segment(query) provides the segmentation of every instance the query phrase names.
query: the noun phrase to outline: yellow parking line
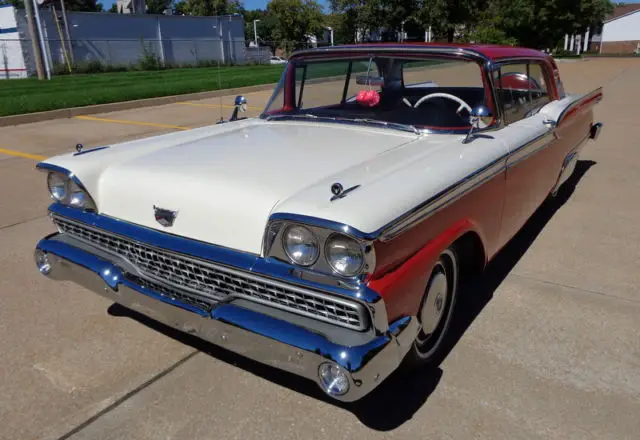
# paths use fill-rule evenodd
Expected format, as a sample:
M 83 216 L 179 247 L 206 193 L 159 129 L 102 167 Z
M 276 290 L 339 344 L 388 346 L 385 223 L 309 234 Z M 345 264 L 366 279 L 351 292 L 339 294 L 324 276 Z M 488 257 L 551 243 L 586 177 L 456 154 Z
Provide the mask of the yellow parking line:
M 178 126 L 165 124 L 160 124 L 156 123 L 135 121 L 110 119 L 94 117 L 90 116 L 76 116 L 75 119 L 104 122 L 124 124 L 130 125 L 147 126 L 162 128 L 167 128 L 181 130 L 190 130 L 191 127 Z
M 221 104 L 223 105 L 217 104 L 206 104 L 190 102 L 178 102 L 177 104 L 193 106 L 205 107 L 210 108 L 221 108 L 219 107 L 228 108 L 233 108 L 236 106 Z M 247 106 L 247 109 L 255 110 L 259 110 L 260 111 L 264 109 L 262 108 L 252 106 Z
M 1 153 L 13 156 L 26 158 L 36 160 L 43 160 L 47 158 L 46 156 L 37 155 L 33 154 L 25 153 L 17 151 L 9 150 L 0 148 L 0 153 Z

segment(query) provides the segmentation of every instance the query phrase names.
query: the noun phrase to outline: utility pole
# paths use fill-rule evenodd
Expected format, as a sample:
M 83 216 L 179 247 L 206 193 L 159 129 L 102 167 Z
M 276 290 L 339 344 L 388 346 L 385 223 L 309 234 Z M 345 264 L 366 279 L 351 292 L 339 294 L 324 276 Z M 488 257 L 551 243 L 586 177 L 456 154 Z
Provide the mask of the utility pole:
M 24 3 L 26 11 L 27 18 L 30 37 L 32 45 L 32 50 L 35 60 L 37 74 L 39 80 L 44 80 L 44 71 L 42 61 L 42 56 L 41 49 L 39 43 L 39 38 L 35 28 L 34 21 L 34 11 L 32 3 L 30 0 L 26 0 Z

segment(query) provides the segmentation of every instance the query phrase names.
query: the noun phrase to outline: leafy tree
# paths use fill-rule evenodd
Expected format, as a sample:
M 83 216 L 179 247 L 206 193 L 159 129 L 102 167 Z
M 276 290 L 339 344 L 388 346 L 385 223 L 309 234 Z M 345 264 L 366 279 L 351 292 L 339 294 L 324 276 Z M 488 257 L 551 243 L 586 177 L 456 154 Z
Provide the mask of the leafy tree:
M 333 13 L 339 16 L 342 16 L 344 21 L 343 25 L 338 27 L 343 32 L 350 32 L 351 36 L 347 41 L 355 41 L 362 35 L 366 35 L 371 32 L 375 32 L 381 28 L 386 26 L 387 22 L 385 16 L 385 5 L 388 0 L 331 0 L 330 6 Z
M 319 35 L 322 31 L 322 27 L 324 16 L 322 12 L 322 7 L 314 0 L 273 0 L 268 4 L 267 11 L 268 15 L 274 19 L 273 23 L 272 38 L 280 42 L 291 42 L 295 47 L 299 47 L 302 42 L 306 41 L 308 35 Z
M 239 1 L 240 0 L 185 0 L 184 10 L 187 15 L 200 16 L 209 16 L 228 15 L 236 13 L 241 13 L 243 9 Z
M 189 13 L 188 8 L 187 10 L 187 5 L 186 1 L 182 0 L 180 0 L 174 4 L 174 13 L 178 15 L 188 15 Z
M 118 10 L 117 3 L 113 3 L 110 8 L 107 12 L 112 13 L 116 13 L 120 12 Z
M 165 10 L 171 6 L 171 0 L 146 0 L 147 14 L 163 14 Z

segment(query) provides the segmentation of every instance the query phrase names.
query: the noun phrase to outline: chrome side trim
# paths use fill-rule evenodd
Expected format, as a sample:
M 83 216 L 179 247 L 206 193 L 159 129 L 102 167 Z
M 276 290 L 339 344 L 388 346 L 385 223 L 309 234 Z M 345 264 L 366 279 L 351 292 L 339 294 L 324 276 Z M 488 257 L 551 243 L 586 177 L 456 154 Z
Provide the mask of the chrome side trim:
M 335 398 L 348 402 L 358 400 L 372 391 L 399 366 L 421 328 L 415 317 L 403 317 L 392 323 L 387 330 L 356 345 L 334 342 L 323 335 L 282 319 L 266 315 L 232 302 L 218 303 L 210 313 L 197 313 L 179 303 L 129 281 L 116 265 L 83 250 L 56 240 L 54 235 L 39 241 L 35 252 L 47 255 L 51 265 L 48 277 L 54 280 L 66 280 L 71 281 L 108 299 L 178 330 L 195 336 L 251 359 L 306 378 L 318 383 L 318 367 L 326 361 L 340 366 L 347 372 L 350 388 L 348 394 Z
M 486 166 L 430 198 L 402 216 L 380 229 L 377 234 L 380 241 L 388 241 L 392 239 L 449 205 L 479 186 L 504 171 L 505 167 L 505 162 L 508 155 L 503 155 Z
M 557 138 L 554 130 L 542 134 L 512 151 L 507 162 L 507 168 L 511 168 L 524 160 L 546 148 L 552 145 L 554 140 Z
M 586 94 L 577 96 L 560 114 L 557 119 L 557 125 L 560 125 L 564 118 L 570 111 L 574 109 L 584 100 L 589 100 L 596 97 L 597 95 L 602 95 L 603 87 L 600 87 Z M 597 100 L 596 104 L 602 100 L 602 96 L 600 96 Z

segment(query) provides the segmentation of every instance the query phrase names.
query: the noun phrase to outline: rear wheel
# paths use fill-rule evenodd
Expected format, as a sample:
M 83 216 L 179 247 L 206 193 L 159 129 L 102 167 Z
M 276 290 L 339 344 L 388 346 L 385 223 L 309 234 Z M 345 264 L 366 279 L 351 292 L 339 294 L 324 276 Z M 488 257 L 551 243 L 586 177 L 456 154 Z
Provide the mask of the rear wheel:
M 417 318 L 421 324 L 422 328 L 409 352 L 406 360 L 409 366 L 419 366 L 431 364 L 439 360 L 439 356 L 446 347 L 447 334 L 451 323 L 458 292 L 458 266 L 457 256 L 453 247 L 442 252 L 431 272 Z

